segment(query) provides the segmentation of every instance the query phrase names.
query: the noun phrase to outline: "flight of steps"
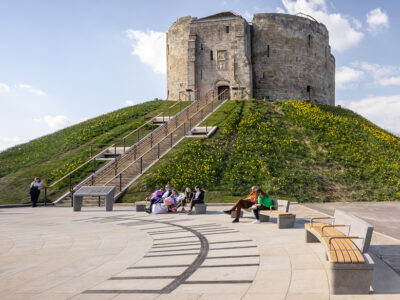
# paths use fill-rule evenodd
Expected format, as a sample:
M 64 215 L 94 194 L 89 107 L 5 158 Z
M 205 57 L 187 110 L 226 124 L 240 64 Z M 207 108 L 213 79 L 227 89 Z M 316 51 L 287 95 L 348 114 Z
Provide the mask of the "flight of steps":
M 81 186 L 116 186 L 116 200 L 128 188 L 130 184 L 155 163 L 185 137 L 190 134 L 192 129 L 198 125 L 216 109 L 226 101 L 221 99 L 220 96 L 210 100 L 206 99 L 199 100 L 194 102 L 176 115 L 135 144 L 129 148 L 120 156 L 111 161 L 105 166 L 73 188 L 76 192 Z M 71 197 L 69 193 L 54 202 L 56 205 L 71 206 Z M 83 205 L 90 206 L 98 206 L 98 197 L 85 197 L 83 201 Z M 102 201 L 102 205 L 104 205 L 104 198 Z

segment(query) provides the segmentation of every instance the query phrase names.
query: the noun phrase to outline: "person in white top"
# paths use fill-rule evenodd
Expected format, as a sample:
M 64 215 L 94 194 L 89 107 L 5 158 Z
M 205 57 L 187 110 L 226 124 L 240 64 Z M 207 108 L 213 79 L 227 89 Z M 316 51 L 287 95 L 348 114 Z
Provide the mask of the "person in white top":
M 30 194 L 32 205 L 32 207 L 36 207 L 37 206 L 37 202 L 40 194 L 40 190 L 45 187 L 46 187 L 39 177 L 35 177 L 33 182 L 31 183 L 30 188 Z

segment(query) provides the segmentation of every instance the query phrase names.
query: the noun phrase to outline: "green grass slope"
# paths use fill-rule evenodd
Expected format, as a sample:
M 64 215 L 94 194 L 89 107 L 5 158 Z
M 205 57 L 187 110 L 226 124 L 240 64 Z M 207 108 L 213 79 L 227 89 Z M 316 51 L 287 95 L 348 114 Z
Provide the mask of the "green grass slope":
M 162 112 L 168 113 L 169 109 L 176 102 L 156 100 L 120 109 L 80 123 L 21 145 L 0 152 L 0 204 L 17 203 L 29 203 L 29 185 L 35 176 L 41 177 L 49 185 L 65 175 L 90 158 L 90 145 L 93 144 L 93 154 L 97 153 L 111 144 L 116 143 L 118 147 L 123 145 L 122 138 L 128 133 L 142 125 L 156 115 Z M 50 199 L 54 201 L 56 197 L 67 189 L 68 178 L 49 191 Z M 76 183 L 83 179 L 92 169 L 93 165 L 91 164 L 73 175 L 73 182 Z M 138 139 L 135 133 L 126 140 L 126 146 L 132 145 Z M 151 131 L 151 126 L 146 125 L 141 131 L 140 138 Z M 177 113 L 179 109 L 179 104 L 170 109 L 171 114 Z M 188 106 L 186 101 L 182 107 Z M 97 168 L 102 164 L 98 161 Z M 39 198 L 42 200 L 43 195 Z
M 125 202 L 132 202 L 143 199 L 151 191 L 168 183 L 182 191 L 186 186 L 200 185 L 207 189 L 207 201 L 229 202 L 246 193 L 252 185 L 260 186 L 273 196 L 305 202 L 340 201 L 376 201 L 399 200 L 400 154 L 400 139 L 383 130 L 350 110 L 326 105 L 319 105 L 298 101 L 229 101 L 208 118 L 207 124 L 219 126 L 217 133 L 210 139 L 186 139 L 163 158 L 130 188 L 121 200 Z

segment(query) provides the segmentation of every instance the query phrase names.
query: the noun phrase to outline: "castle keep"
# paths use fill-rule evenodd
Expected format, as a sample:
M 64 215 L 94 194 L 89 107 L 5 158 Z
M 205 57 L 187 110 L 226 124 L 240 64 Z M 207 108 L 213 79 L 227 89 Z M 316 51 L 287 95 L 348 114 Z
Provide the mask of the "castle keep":
M 311 18 L 284 14 L 271 13 L 255 14 L 252 23 L 248 23 L 244 18 L 232 12 L 224 12 L 203 18 L 181 17 L 169 29 L 167 35 L 167 99 L 195 99 L 222 94 L 231 99 L 289 99 L 310 100 L 314 102 L 335 105 L 335 59 L 331 52 L 329 44 L 329 34 L 325 26 Z

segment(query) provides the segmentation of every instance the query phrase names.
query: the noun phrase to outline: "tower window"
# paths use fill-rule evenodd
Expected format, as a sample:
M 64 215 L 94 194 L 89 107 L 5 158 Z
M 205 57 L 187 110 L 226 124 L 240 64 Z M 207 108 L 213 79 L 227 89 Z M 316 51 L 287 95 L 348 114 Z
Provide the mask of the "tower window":
M 311 90 L 311 86 L 309 84 L 307 87 L 307 92 L 310 92 Z
M 213 51 L 211 49 L 210 54 L 210 60 L 213 60 Z
M 201 44 L 200 47 L 201 50 L 203 50 L 203 44 Z
M 270 57 L 270 48 L 268 44 L 267 47 L 267 57 Z
M 226 29 L 226 33 L 229 33 L 229 26 L 226 26 L 225 29 Z
M 308 36 L 308 47 L 311 48 L 312 42 L 312 37 L 310 33 Z

